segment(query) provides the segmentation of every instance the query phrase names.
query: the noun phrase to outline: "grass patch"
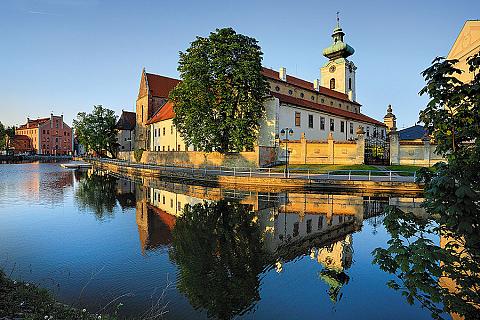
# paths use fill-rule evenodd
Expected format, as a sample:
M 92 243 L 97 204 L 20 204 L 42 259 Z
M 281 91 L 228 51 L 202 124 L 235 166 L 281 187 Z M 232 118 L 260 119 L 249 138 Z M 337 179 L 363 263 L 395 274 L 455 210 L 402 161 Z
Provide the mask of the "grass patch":
M 0 315 L 7 318 L 18 319 L 83 319 L 87 320 L 100 319 L 117 319 L 108 315 L 94 315 L 82 310 L 77 309 L 67 305 L 57 302 L 48 290 L 40 288 L 35 285 L 28 283 L 9 279 L 1 269 L 0 272 Z
M 378 170 L 377 166 L 361 164 L 345 165 L 341 165 L 319 164 L 296 164 L 294 165 L 289 165 L 290 172 L 298 172 L 300 173 L 305 171 L 310 170 L 310 173 L 326 173 L 330 171 L 344 170 L 354 170 L 356 175 L 360 174 L 364 174 L 368 175 L 368 172 L 363 172 L 363 170 L 373 170 L 371 171 Z M 276 172 L 280 172 L 285 169 L 285 165 L 281 165 L 272 168 L 272 171 Z M 332 174 L 349 174 L 347 173 L 337 172 Z M 354 172 L 352 171 L 352 175 Z
M 393 165 L 386 167 L 388 170 L 395 171 L 407 171 L 413 173 L 417 171 L 422 168 L 421 166 L 407 165 Z

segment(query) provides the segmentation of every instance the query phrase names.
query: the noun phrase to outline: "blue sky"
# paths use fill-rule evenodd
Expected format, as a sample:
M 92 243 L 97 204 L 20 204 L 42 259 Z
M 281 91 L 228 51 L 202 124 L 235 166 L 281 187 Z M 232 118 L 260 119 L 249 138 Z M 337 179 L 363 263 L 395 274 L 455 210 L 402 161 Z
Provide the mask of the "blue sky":
M 351 58 L 357 66 L 357 99 L 363 106 L 363 113 L 381 120 L 388 104 L 392 104 L 398 120 L 398 127 L 414 125 L 418 118 L 418 113 L 426 104 L 428 98 L 417 96 L 424 83 L 420 73 L 437 56 L 446 56 L 465 21 L 469 19 L 480 19 L 480 1 L 443 1 L 259 1 L 185 1 L 137 0 L 133 1 L 69 0 L 0 0 L 0 121 L 8 125 L 24 123 L 27 116 L 34 118 L 63 113 L 68 124 L 81 111 L 91 111 L 93 104 L 101 104 L 120 113 L 122 109 L 133 111 L 138 90 L 140 74 L 143 67 L 149 72 L 177 78 L 178 52 L 185 50 L 197 35 L 205 36 L 216 28 L 231 26 L 238 32 L 257 38 L 264 54 L 264 66 L 277 69 L 282 66 L 287 67 L 287 73 L 311 81 L 319 77 L 319 68 L 327 61 L 320 53 L 331 41 L 331 32 L 335 24 L 335 13 L 339 11 L 346 42 L 355 48 L 356 52 Z

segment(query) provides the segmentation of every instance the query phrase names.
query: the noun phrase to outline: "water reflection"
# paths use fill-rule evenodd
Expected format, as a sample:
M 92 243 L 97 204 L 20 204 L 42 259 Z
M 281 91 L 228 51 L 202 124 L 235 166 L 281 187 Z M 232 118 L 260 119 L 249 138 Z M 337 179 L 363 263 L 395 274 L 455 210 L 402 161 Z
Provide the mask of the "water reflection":
M 210 317 L 228 319 L 245 313 L 252 309 L 259 300 L 259 288 L 262 276 L 270 269 L 282 274 L 289 263 L 303 256 L 307 256 L 322 267 L 318 274 L 318 279 L 326 284 L 328 299 L 335 304 L 343 298 L 342 288 L 350 282 L 348 271 L 353 263 L 353 233 L 361 230 L 364 219 L 382 221 L 385 207 L 393 203 L 419 211 L 419 202 L 415 199 L 329 194 L 279 193 L 262 193 L 195 186 L 155 181 L 150 181 L 137 189 L 137 220 L 143 253 L 167 246 L 171 242 L 170 257 L 179 267 L 178 288 L 196 309 L 204 309 Z
M 93 272 L 101 270 L 83 292 L 82 307 L 95 311 L 127 292 L 134 295 L 118 299 L 124 305 L 120 311 L 121 317 L 136 318 L 150 308 L 155 294 L 161 293 L 169 279 L 173 284 L 164 297 L 168 307 L 167 319 L 227 318 L 296 318 L 309 319 L 318 317 L 319 313 L 328 318 L 345 318 L 355 314 L 361 304 L 366 318 L 373 318 L 380 314 L 386 318 L 425 318 L 430 316 L 419 308 L 409 308 L 402 297 L 392 294 L 384 284 L 389 276 L 372 265 L 371 249 L 385 244 L 386 233 L 383 224 L 385 207 L 394 204 L 410 211 L 420 212 L 419 199 L 375 194 L 304 193 L 298 192 L 271 193 L 206 187 L 146 179 L 136 182 L 101 171 L 69 171 L 56 166 L 20 170 L 7 181 L 0 180 L 0 232 L 6 240 L 0 242 L 0 258 L 9 257 L 20 266 L 32 266 L 33 273 L 16 267 L 14 276 L 40 283 L 46 278 L 54 278 L 58 283 L 58 297 L 62 302 L 78 303 L 78 296 Z M 39 198 L 53 197 L 61 206 L 46 206 L 44 211 L 31 214 L 31 202 L 20 187 L 36 181 L 49 181 L 39 192 Z M 5 205 L 7 201 L 20 204 L 15 212 Z M 58 276 L 58 268 L 66 268 L 73 271 Z M 379 302 L 371 307 L 372 298 Z M 9 195 L 5 198 L 1 195 L 2 190 Z M 0 171 L 12 169 L 0 167 Z

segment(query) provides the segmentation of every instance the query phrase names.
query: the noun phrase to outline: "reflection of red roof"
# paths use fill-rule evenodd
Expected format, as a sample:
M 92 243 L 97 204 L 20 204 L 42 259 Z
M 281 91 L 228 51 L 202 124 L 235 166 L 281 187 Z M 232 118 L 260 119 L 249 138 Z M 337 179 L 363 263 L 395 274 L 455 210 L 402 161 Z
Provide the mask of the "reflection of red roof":
M 158 113 L 154 114 L 147 122 L 147 125 L 150 124 L 156 123 L 160 121 L 171 119 L 175 117 L 175 113 L 173 107 L 173 103 L 172 101 L 168 101 L 156 112 Z
M 157 214 L 162 222 L 168 227 L 170 231 L 174 228 L 176 220 L 176 217 L 167 213 L 167 212 L 161 209 L 150 204 L 147 204 L 148 208 L 149 208 Z
M 348 95 L 325 87 L 319 87 L 319 93 L 328 96 L 338 99 L 342 100 L 347 101 L 353 104 L 360 105 L 356 102 L 349 100 Z M 307 90 L 317 92 L 314 88 L 313 83 L 288 75 L 286 76 L 287 83 Z M 276 80 L 280 80 L 279 77 L 279 72 L 264 67 L 262 71 L 263 75 L 268 78 Z
M 315 110 L 322 111 L 326 113 L 332 114 L 343 117 L 351 119 L 365 122 L 374 124 L 380 126 L 385 126 L 385 124 L 381 122 L 362 114 L 355 113 L 340 109 L 316 103 L 311 101 L 293 97 L 291 96 L 280 94 L 275 92 L 271 92 L 272 95 L 277 98 L 282 102 L 291 104 Z
M 148 83 L 148 87 L 152 96 L 156 97 L 160 97 L 167 98 L 170 92 L 180 81 L 180 80 L 175 79 L 154 74 L 146 73 Z
M 41 118 L 39 119 L 33 120 L 29 120 L 27 123 L 27 124 L 21 125 L 18 129 L 22 130 L 23 129 L 27 129 L 27 125 L 28 123 L 28 129 L 32 128 L 36 128 L 37 127 L 41 124 L 49 120 L 51 118 Z

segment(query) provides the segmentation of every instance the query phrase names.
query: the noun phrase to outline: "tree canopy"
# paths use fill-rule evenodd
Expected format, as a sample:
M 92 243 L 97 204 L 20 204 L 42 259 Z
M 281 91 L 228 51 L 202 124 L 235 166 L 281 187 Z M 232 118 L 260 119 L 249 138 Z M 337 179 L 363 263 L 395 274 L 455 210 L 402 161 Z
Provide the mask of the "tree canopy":
M 480 162 L 480 54 L 476 54 L 467 60 L 469 69 L 474 75 L 472 82 L 464 83 L 454 76 L 463 72 L 455 67 L 457 60 L 435 59 L 432 65 L 422 73 L 427 83 L 421 94 L 427 94 L 431 97 L 428 105 L 420 114 L 420 119 L 437 144 L 437 151 L 448 159 L 447 163 L 438 163 L 433 167 L 420 170 L 419 177 L 425 184 L 425 200 L 423 205 L 427 213 L 427 217 L 420 217 L 410 213 L 401 212 L 398 208 L 391 208 L 385 220 L 385 225 L 392 237 L 387 248 L 377 248 L 374 252 L 374 261 L 383 270 L 393 274 L 398 278 L 387 283 L 395 290 L 400 290 L 411 305 L 416 301 L 432 312 L 432 316 L 437 319 L 450 318 L 446 313 L 459 315 L 467 319 L 477 319 L 480 311 L 480 173 L 478 169 Z M 433 240 L 440 235 L 440 244 Z
M 255 39 L 235 32 L 232 28 L 223 28 L 211 33 L 208 38 L 198 37 L 185 52 L 180 52 L 179 67 L 177 67 L 183 81 L 170 93 L 170 98 L 174 103 L 175 116 L 174 123 L 188 145 L 192 145 L 201 151 L 237 152 L 252 149 L 257 137 L 259 122 L 264 113 L 263 103 L 268 93 L 268 83 L 262 74 L 262 52 Z
M 113 156 L 116 156 L 118 149 L 116 121 L 115 111 L 103 107 L 100 105 L 96 105 L 90 114 L 83 112 L 78 113 L 77 119 L 73 120 L 73 126 L 79 142 L 80 143 L 85 146 L 86 150 L 92 150 L 101 156 L 105 156 L 107 151 Z
M 6 127 L 4 125 L 1 121 L 0 123 L 0 150 L 4 150 L 6 147 L 6 138 L 7 136 L 12 137 L 15 135 L 15 127 L 13 126 L 4 128 Z

